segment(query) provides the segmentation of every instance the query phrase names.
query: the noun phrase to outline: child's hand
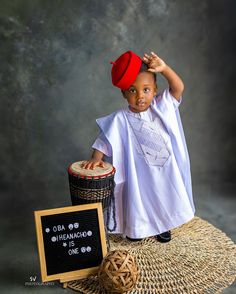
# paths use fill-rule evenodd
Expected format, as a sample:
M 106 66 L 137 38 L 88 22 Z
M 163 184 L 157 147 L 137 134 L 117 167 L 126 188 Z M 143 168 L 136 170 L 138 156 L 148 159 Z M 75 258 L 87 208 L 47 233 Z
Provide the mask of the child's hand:
M 148 71 L 155 73 L 159 73 L 163 72 L 166 67 L 166 63 L 153 52 L 151 52 L 151 55 L 149 55 L 145 53 L 143 59 L 143 61 L 147 64 L 149 68 Z
M 100 167 L 105 167 L 105 165 L 104 161 L 100 160 L 98 160 L 91 158 L 93 159 L 87 160 L 89 161 L 84 161 L 82 167 L 86 169 L 92 169 L 92 171 L 95 167 L 99 166 Z

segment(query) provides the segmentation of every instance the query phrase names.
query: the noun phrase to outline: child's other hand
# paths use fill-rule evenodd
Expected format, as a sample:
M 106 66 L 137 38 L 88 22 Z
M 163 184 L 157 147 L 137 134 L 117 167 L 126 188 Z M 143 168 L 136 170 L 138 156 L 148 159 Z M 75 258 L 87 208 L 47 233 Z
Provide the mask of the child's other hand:
M 92 169 L 92 171 L 95 167 L 99 166 L 97 167 L 103 167 L 104 169 L 105 165 L 104 161 L 101 160 L 91 159 L 87 161 L 84 161 L 82 167 L 85 169 Z
M 163 72 L 166 67 L 166 63 L 159 57 L 153 52 L 152 51 L 150 55 L 149 55 L 145 53 L 143 59 L 143 61 L 147 64 L 149 68 L 148 71 L 155 73 L 159 73 Z

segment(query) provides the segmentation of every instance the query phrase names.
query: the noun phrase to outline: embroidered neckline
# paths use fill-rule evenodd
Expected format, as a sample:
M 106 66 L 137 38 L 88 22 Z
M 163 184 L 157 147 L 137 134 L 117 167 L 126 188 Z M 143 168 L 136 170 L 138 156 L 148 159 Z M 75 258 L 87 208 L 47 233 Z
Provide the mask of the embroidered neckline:
M 128 107 L 124 109 L 126 113 L 135 117 L 149 122 L 153 122 L 154 120 L 154 118 L 150 107 L 146 110 L 142 112 L 134 112 L 129 109 L 129 107 Z

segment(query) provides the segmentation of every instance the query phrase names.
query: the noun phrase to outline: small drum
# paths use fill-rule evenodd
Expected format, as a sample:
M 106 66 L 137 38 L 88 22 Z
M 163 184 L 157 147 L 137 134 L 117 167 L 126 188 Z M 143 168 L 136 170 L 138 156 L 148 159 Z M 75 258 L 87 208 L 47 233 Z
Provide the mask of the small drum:
M 105 168 L 97 167 L 93 170 L 89 169 L 85 169 L 82 167 L 83 161 L 79 161 L 74 163 L 69 166 L 68 170 L 69 180 L 71 199 L 73 205 L 86 204 L 98 202 L 102 202 L 103 210 L 106 210 L 110 206 L 114 193 L 114 180 L 115 168 L 109 163 L 105 162 Z

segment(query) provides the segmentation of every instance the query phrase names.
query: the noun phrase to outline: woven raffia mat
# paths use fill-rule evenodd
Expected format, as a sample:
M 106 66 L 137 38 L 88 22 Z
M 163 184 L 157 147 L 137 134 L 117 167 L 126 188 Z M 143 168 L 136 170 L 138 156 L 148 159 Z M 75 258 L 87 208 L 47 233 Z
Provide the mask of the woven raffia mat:
M 131 242 L 116 235 L 111 235 L 110 240 L 111 246 L 110 250 L 127 250 L 135 259 L 140 270 L 140 278 L 134 289 L 126 293 L 133 294 L 171 293 L 169 294 L 184 293 L 221 293 L 222 290 L 232 284 L 236 276 L 236 246 L 224 233 L 207 222 L 198 217 L 194 217 L 191 221 L 177 228 L 172 230 L 172 240 L 167 243 L 160 243 L 153 238 L 147 238 L 138 242 Z M 69 282 L 67 287 L 86 294 L 97 294 L 104 293 L 100 290 L 97 275 L 89 278 L 81 280 Z

